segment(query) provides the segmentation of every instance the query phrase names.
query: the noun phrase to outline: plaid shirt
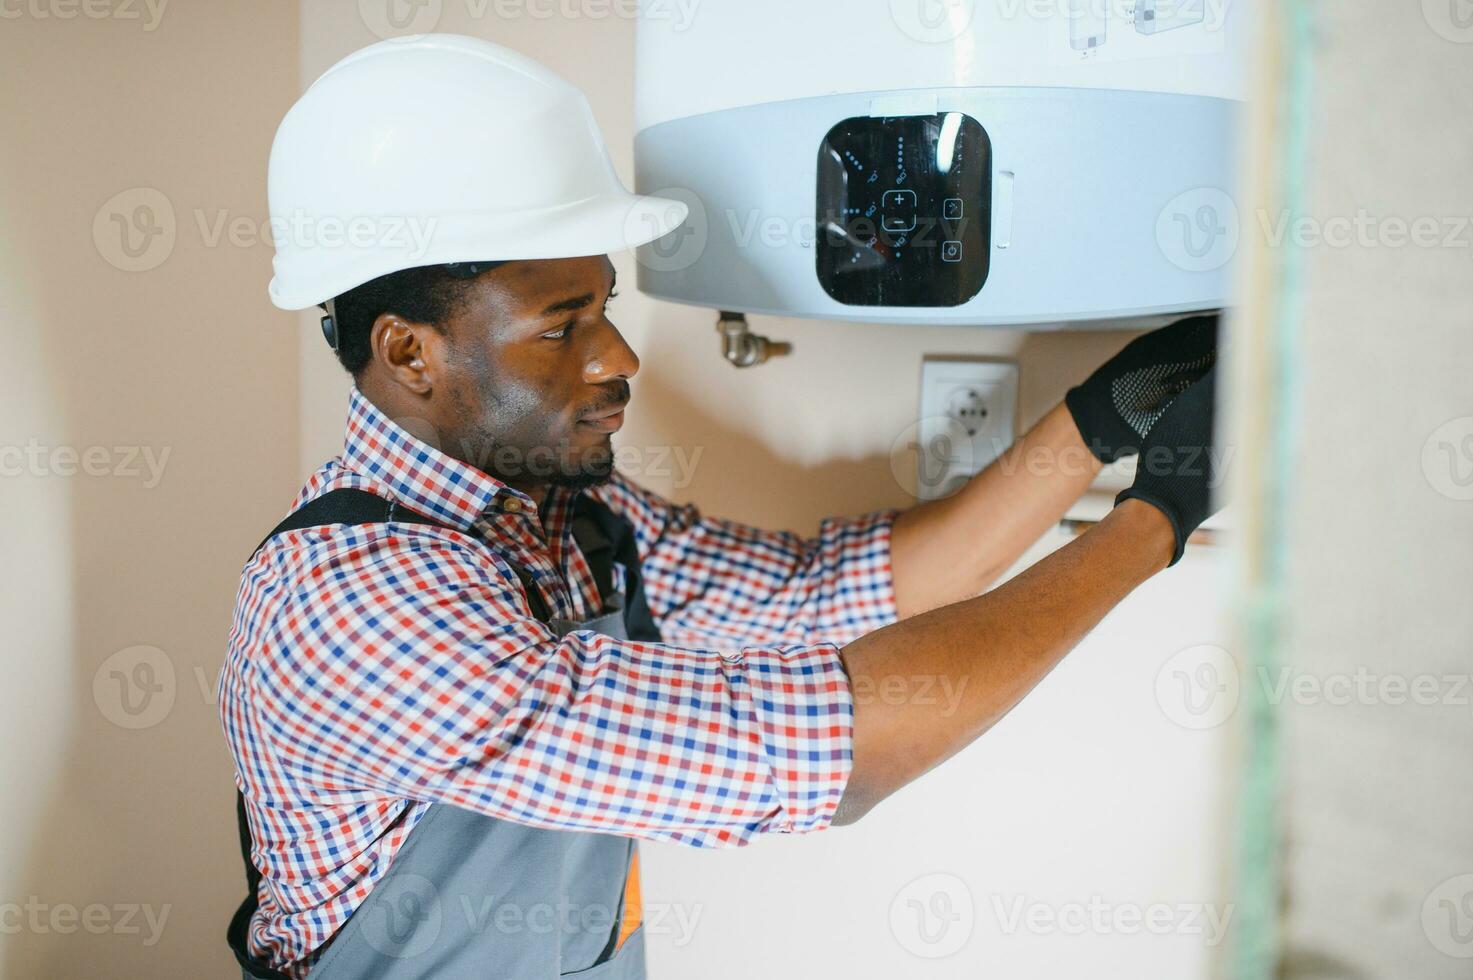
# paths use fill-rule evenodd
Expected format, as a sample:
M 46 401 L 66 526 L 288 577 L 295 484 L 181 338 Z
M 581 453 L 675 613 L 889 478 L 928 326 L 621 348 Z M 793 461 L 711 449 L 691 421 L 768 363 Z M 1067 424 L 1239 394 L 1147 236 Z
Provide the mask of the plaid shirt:
M 584 620 L 599 612 L 598 587 L 570 532 L 573 492 L 554 488 L 541 511 L 526 496 L 415 439 L 353 391 L 343 454 L 315 472 L 292 507 L 344 486 L 366 489 L 456 529 L 396 524 L 310 528 L 274 537 L 243 570 L 218 700 L 263 875 L 259 910 L 250 930 L 251 951 L 298 974 L 368 895 L 430 803 L 446 803 L 528 826 L 610 833 L 698 846 L 740 845 L 760 834 L 814 831 L 830 824 L 851 768 L 852 699 L 837 647 L 896 619 L 888 548 L 894 511 L 825 522 L 812 540 L 713 519 L 639 489 L 620 477 L 589 492 L 633 524 L 648 602 L 667 642 L 655 645 L 578 632 L 559 638 L 534 617 L 510 561 L 528 568 L 556 617 Z

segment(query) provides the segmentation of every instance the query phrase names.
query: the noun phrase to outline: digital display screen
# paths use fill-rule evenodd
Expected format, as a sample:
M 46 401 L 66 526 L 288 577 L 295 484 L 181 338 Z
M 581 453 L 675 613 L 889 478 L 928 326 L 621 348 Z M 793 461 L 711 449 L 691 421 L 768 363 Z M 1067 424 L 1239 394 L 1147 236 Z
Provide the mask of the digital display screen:
M 839 303 L 861 306 L 958 306 L 972 299 L 984 285 L 989 269 L 991 202 L 991 141 L 980 123 L 964 113 L 948 112 L 934 115 L 880 118 L 858 117 L 844 120 L 830 130 L 819 148 L 817 200 L 817 272 L 824 290 Z

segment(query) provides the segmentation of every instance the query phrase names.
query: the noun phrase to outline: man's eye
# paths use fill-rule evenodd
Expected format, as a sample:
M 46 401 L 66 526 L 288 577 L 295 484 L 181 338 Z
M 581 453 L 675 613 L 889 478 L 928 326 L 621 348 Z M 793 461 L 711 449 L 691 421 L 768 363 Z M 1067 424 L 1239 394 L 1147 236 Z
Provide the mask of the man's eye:
M 544 339 L 549 339 L 554 340 L 563 339 L 576 323 L 570 321 L 556 331 L 548 333 L 542 335 Z

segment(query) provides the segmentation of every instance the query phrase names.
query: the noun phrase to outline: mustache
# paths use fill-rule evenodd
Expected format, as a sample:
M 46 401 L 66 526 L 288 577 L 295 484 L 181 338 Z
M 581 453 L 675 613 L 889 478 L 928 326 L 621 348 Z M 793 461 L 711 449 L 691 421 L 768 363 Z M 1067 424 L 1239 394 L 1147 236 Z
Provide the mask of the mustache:
M 630 401 L 632 393 L 628 381 L 621 380 L 610 384 L 606 395 L 584 409 L 579 417 L 584 417 L 617 408 L 621 407 Z

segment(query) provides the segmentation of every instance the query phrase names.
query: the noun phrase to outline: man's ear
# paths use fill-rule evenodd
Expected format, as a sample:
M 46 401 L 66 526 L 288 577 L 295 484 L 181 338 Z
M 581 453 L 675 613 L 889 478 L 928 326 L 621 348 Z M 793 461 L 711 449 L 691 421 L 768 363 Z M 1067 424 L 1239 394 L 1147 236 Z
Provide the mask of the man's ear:
M 375 320 L 370 334 L 373 359 L 379 362 L 390 381 L 415 394 L 426 395 L 434 388 L 433 356 L 430 349 L 442 339 L 439 331 L 431 325 L 411 322 L 393 313 L 383 313 Z

